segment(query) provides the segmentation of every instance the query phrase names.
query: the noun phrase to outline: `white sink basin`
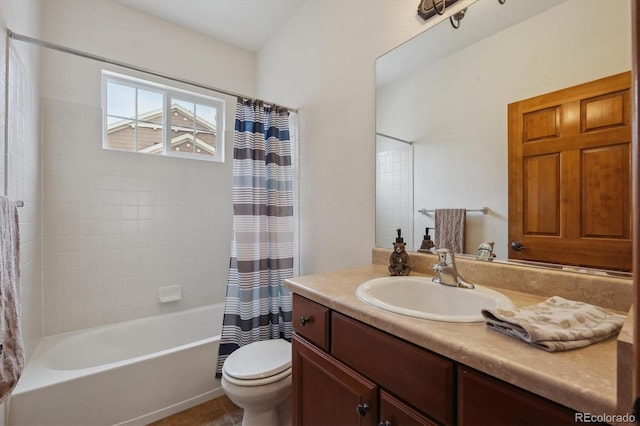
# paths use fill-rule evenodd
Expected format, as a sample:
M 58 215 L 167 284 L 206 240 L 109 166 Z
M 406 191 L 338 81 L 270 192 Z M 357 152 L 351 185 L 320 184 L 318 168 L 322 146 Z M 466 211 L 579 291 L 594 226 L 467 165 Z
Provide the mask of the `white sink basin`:
M 358 298 L 364 302 L 389 311 L 408 316 L 439 321 L 452 322 L 482 322 L 481 309 L 498 307 L 508 309 L 513 307 L 510 299 L 500 293 L 490 289 L 476 285 L 474 289 L 458 288 L 432 282 L 431 277 L 419 277 L 399 276 L 373 279 L 361 284 L 356 291 Z

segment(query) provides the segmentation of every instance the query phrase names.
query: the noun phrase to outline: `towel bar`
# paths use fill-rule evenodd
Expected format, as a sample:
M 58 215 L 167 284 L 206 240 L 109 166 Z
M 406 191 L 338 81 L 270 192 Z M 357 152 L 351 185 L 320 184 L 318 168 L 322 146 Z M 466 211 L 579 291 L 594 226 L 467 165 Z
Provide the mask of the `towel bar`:
M 22 201 L 16 201 L 16 206 L 18 207 L 22 207 L 24 206 L 24 202 Z
M 488 214 L 489 208 L 487 207 L 483 207 L 479 209 L 466 209 L 466 213 L 473 212 L 480 212 L 485 215 Z M 433 209 L 428 210 L 423 208 L 417 211 L 425 215 L 428 213 L 432 213 L 436 211 Z

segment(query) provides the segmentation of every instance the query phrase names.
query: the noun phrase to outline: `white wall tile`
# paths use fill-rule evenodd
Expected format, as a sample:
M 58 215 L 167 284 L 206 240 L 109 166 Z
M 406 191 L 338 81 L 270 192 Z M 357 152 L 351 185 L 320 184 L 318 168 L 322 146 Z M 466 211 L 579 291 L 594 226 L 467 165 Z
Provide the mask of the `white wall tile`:
M 49 327 L 50 331 L 75 329 L 89 324 L 94 325 L 223 301 L 225 285 L 230 243 L 231 191 L 229 178 L 220 178 L 230 173 L 230 164 L 213 164 L 188 160 L 148 157 L 134 154 L 95 150 L 83 158 L 83 168 L 70 164 L 71 152 L 68 145 L 62 145 L 59 152 L 54 146 L 48 148 L 45 165 L 50 157 L 54 164 L 44 166 L 51 178 L 48 186 L 46 224 L 48 239 L 46 264 L 48 269 L 58 272 L 57 286 L 52 286 L 47 299 L 55 302 L 58 291 L 60 300 L 46 315 L 55 319 L 59 317 L 59 326 Z M 65 126 L 64 111 L 84 114 L 70 106 L 57 107 L 67 102 L 47 99 L 45 103 L 45 127 Z M 182 284 L 188 301 L 163 307 L 157 299 L 157 287 Z M 85 123 L 84 146 L 99 145 L 101 120 L 95 119 L 93 128 Z M 62 211 L 60 204 L 64 198 L 76 201 L 73 221 L 68 218 L 69 211 Z M 205 254 L 223 259 L 218 269 L 204 259 Z M 213 208 L 218 208 L 215 221 L 210 216 Z M 76 191 L 70 196 L 64 196 L 67 190 Z M 221 229 L 225 243 L 219 243 Z M 52 254 L 60 246 L 59 256 Z M 219 181 L 225 188 L 216 187 Z M 81 252 L 76 249 L 80 242 Z
M 42 240 L 44 229 L 41 219 L 41 199 L 40 154 L 41 146 L 39 138 L 39 110 L 36 98 L 38 91 L 34 76 L 38 71 L 37 59 L 29 49 L 19 49 L 13 45 L 8 55 L 10 70 L 8 77 L 10 102 L 6 107 L 3 96 L 0 101 L 2 111 L 7 110 L 8 138 L 6 142 L 8 150 L 7 164 L 0 165 L 0 173 L 5 166 L 8 172 L 7 195 L 14 200 L 23 200 L 24 206 L 19 209 L 21 251 L 21 293 L 22 329 L 27 359 L 31 355 L 39 338 L 42 334 L 42 302 L 43 298 L 42 277 L 42 265 L 46 256 L 49 268 L 59 269 L 59 257 L 55 249 L 59 246 L 59 240 L 49 240 L 45 250 Z M 0 62 L 0 68 L 5 68 L 7 56 L 3 50 Z

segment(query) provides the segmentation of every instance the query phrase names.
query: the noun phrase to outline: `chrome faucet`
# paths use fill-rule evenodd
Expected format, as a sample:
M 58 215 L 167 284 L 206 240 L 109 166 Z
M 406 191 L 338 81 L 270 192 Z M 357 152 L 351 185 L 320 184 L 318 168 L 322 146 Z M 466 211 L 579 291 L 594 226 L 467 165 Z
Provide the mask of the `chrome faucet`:
M 437 276 L 432 279 L 433 282 L 451 286 L 472 289 L 476 286 L 466 281 L 459 275 L 455 263 L 455 258 L 454 254 L 451 250 L 444 248 L 436 249 L 436 252 L 439 258 L 439 263 L 433 265 L 433 269 Z

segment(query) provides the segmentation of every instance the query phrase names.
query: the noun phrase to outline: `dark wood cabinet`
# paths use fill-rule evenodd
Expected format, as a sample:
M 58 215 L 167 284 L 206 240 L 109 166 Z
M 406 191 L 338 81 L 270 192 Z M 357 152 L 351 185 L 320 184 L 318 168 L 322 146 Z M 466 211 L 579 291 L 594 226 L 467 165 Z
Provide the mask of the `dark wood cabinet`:
M 403 400 L 444 424 L 449 425 L 453 424 L 454 410 L 454 363 L 448 359 L 443 357 L 336 312 L 331 312 L 331 354 L 338 359 L 393 393 Z
M 293 425 L 315 426 L 342 425 L 348 426 L 359 425 L 377 425 L 378 404 L 377 385 L 352 370 L 296 335 L 292 340 L 293 359 Z
M 292 345 L 293 391 L 293 426 L 362 425 L 392 426 L 477 425 L 495 426 L 560 425 L 575 424 L 573 410 L 463 365 L 356 320 L 298 295 L 294 293 L 294 320 L 296 324 Z
M 292 340 L 293 398 L 293 426 L 332 425 L 431 426 L 440 424 L 430 417 L 437 419 L 443 424 L 453 424 L 454 408 L 453 390 L 455 365 L 451 361 L 339 313 L 298 295 L 294 295 L 294 335 Z
M 464 366 L 458 366 L 458 425 L 465 425 L 507 426 L 516 425 L 523 426 L 554 425 L 575 425 L 574 411 L 487 375 L 476 371 Z
M 293 322 L 294 330 L 306 339 L 327 352 L 329 351 L 329 309 L 317 303 L 302 297 L 294 295 L 293 300 Z
M 380 392 L 380 420 L 377 426 L 403 426 L 407 425 L 424 426 L 437 426 L 438 424 L 425 416 L 402 401 L 382 389 Z

